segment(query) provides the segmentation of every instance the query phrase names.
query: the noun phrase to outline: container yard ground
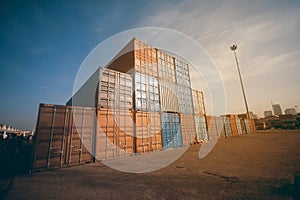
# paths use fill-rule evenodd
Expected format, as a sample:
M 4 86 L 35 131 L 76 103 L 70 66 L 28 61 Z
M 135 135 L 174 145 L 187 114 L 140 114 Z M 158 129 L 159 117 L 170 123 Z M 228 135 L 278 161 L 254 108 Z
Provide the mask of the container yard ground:
M 99 163 L 36 173 L 3 181 L 1 181 L 1 194 L 5 195 L 5 199 L 125 199 L 284 199 L 299 198 L 300 185 L 299 181 L 300 163 L 300 130 L 269 130 L 267 131 L 259 131 L 254 134 L 220 140 L 208 156 L 201 160 L 197 159 L 200 145 L 191 146 L 182 157 L 166 168 L 153 172 L 142 174 L 133 174 L 120 172 L 109 168 Z

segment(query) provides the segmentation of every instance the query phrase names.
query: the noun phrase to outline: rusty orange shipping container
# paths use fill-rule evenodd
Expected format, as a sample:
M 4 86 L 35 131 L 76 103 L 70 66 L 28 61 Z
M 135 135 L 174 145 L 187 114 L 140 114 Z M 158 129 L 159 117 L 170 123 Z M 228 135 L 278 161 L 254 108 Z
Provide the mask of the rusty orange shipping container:
M 137 112 L 135 113 L 136 119 L 135 127 L 136 133 L 135 135 L 136 139 L 136 152 L 139 153 L 150 152 L 160 150 L 162 147 L 162 139 L 161 124 L 161 120 L 160 113 L 152 112 Z

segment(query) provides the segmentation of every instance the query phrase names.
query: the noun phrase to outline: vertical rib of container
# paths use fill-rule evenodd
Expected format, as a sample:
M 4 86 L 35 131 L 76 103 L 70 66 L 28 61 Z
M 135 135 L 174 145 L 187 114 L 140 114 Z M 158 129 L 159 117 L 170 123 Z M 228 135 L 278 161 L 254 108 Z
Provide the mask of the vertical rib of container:
M 182 139 L 180 121 L 179 114 L 175 113 L 162 113 L 161 117 L 162 135 L 163 145 L 163 149 L 174 148 L 182 146 Z

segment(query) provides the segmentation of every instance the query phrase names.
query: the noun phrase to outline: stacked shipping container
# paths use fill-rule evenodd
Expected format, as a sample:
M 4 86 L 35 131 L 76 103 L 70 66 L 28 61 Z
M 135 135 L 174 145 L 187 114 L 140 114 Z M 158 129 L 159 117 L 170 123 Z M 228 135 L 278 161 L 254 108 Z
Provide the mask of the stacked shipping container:
M 65 166 L 92 161 L 92 155 L 88 152 L 92 152 L 96 160 L 104 160 L 125 156 L 129 154 L 150 152 L 170 148 L 174 148 L 184 145 L 189 145 L 194 139 L 201 140 L 217 139 L 220 135 L 228 137 L 244 134 L 254 130 L 250 120 L 237 118 L 234 114 L 220 117 L 206 116 L 203 95 L 202 91 L 192 90 L 189 72 L 189 64 L 152 47 L 134 38 L 120 52 L 105 68 L 99 68 L 69 101 L 67 105 L 89 106 L 93 109 L 78 107 L 48 106 L 42 105 L 40 109 L 37 130 L 38 135 L 36 152 L 34 162 L 35 168 L 43 167 L 47 168 Z M 73 129 L 73 125 L 76 121 L 77 129 Z M 88 149 L 83 145 L 87 143 Z
M 132 95 L 133 91 L 132 87 L 133 83 L 132 77 L 130 75 L 116 71 L 102 68 L 98 69 L 99 76 L 98 89 L 96 93 L 98 101 L 96 102 L 97 116 L 97 128 L 95 154 L 95 158 L 98 160 L 111 159 L 117 157 L 121 157 L 134 152 L 134 125 L 132 122 L 132 112 L 133 100 Z

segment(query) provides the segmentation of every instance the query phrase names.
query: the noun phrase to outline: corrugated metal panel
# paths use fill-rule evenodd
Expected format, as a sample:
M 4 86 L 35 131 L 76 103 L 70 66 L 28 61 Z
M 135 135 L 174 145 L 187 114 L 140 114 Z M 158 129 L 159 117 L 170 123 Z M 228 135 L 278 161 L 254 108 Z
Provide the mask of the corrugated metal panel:
M 239 116 L 235 116 L 236 125 L 237 129 L 238 135 L 242 135 L 243 133 L 242 129 L 241 120 L 237 117 Z
M 135 109 L 139 111 L 144 111 L 159 112 L 160 110 L 159 96 L 158 81 L 156 78 L 152 77 L 139 73 L 135 73 Z
M 161 124 L 161 120 L 160 113 L 148 112 L 136 112 L 136 124 L 135 122 L 136 128 L 136 152 L 139 153 L 150 152 L 160 150 L 162 147 L 162 143 Z
M 177 112 L 181 111 L 179 109 L 177 93 L 177 86 L 176 84 L 161 80 L 159 80 L 159 87 L 160 97 L 161 111 L 166 112 Z
M 192 144 L 193 141 L 196 137 L 196 129 L 195 125 L 194 116 L 190 114 L 181 114 L 180 117 L 181 128 L 182 136 L 183 145 L 188 145 Z
M 192 92 L 191 88 L 179 85 L 178 86 L 177 94 L 178 96 L 178 101 L 180 113 L 185 114 L 194 114 L 193 102 L 192 97 Z
M 175 70 L 174 62 L 174 58 L 171 56 L 161 51 L 157 50 L 158 68 L 158 75 L 159 79 L 164 80 L 171 82 L 176 83 Z
M 179 85 L 182 85 L 187 87 L 191 87 L 191 84 L 189 72 L 189 68 L 188 64 L 176 58 L 175 61 L 175 68 L 176 80 Z
M 132 108 L 132 78 L 130 75 L 122 73 L 116 71 L 103 68 L 101 68 L 100 71 L 100 79 L 98 89 L 98 107 L 103 108 L 107 108 L 122 109 L 127 110 Z
M 232 132 L 231 128 L 230 119 L 228 116 L 222 116 L 224 125 L 224 129 L 226 137 L 232 137 Z
M 95 156 L 96 160 L 102 160 L 111 159 L 119 157 L 123 157 L 134 152 L 133 131 L 133 113 L 128 110 L 122 110 L 102 109 L 98 109 L 98 118 L 96 144 L 95 152 Z
M 250 134 L 251 132 L 250 124 L 250 120 L 248 119 L 244 119 L 246 130 L 247 134 Z
M 158 68 L 157 63 L 158 65 L 157 54 L 156 49 L 143 42 L 139 41 L 140 40 L 135 39 L 134 44 L 134 56 L 135 70 L 140 73 L 141 73 L 157 78 L 158 76 Z
M 226 137 L 224 127 L 224 123 L 222 117 L 218 116 L 216 117 L 215 117 L 218 133 L 218 138 L 219 136 L 223 137 Z
M 192 90 L 192 96 L 194 111 L 195 114 L 200 115 L 204 115 L 206 114 L 205 109 L 203 93 L 202 91 L 194 90 Z
M 250 122 L 251 126 L 250 127 L 252 133 L 256 131 L 256 127 L 254 119 L 251 119 Z
M 206 116 L 208 131 L 208 140 L 209 140 L 218 134 L 218 131 L 216 123 L 216 118 L 213 116 Z
M 229 118 L 230 122 L 230 126 L 232 135 L 234 137 L 238 136 L 238 132 L 236 122 L 235 115 L 225 115 Z
M 179 114 L 173 113 L 162 113 L 161 118 L 162 124 L 162 133 L 163 145 L 163 149 L 174 148 L 181 146 L 182 146 L 182 138 L 181 131 Z
M 195 121 L 195 125 L 197 137 L 197 140 L 208 140 L 208 133 L 206 121 L 206 117 L 205 116 L 195 115 L 194 117 Z
M 241 127 L 242 131 L 242 134 L 247 134 L 246 126 L 245 122 L 243 118 L 240 118 Z
M 90 108 L 74 107 L 41 104 L 39 110 L 36 133 L 37 133 L 36 145 L 34 154 L 33 167 L 34 169 L 47 168 L 54 168 L 85 163 L 88 162 L 92 162 L 93 158 L 91 154 L 93 150 L 94 126 L 93 122 L 95 115 L 95 110 Z

